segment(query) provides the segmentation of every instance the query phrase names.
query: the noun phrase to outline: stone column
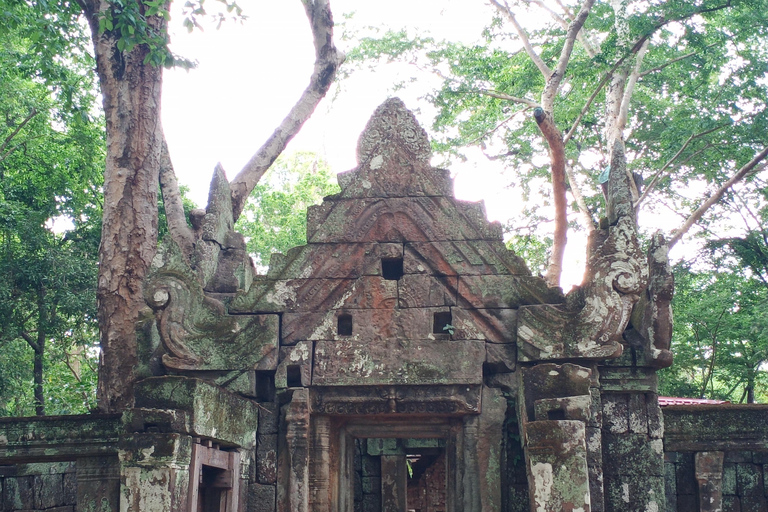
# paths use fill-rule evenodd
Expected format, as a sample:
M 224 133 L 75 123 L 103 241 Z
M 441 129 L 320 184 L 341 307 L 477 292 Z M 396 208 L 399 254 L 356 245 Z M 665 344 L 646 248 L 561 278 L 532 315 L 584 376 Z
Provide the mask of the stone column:
M 189 472 L 192 450 L 192 439 L 189 435 L 174 434 L 135 433 L 121 439 L 119 452 L 121 477 L 120 494 L 120 512 L 142 512 L 148 510 L 162 510 L 172 512 L 183 512 L 187 511 L 190 478 Z
M 695 477 L 698 484 L 699 506 L 699 512 L 719 512 L 722 510 L 723 500 L 722 484 L 723 480 L 723 468 L 724 452 L 718 451 L 711 452 L 699 452 L 695 454 Z
M 309 432 L 310 422 L 308 389 L 304 388 L 294 389 L 290 403 L 283 407 L 283 420 L 285 436 L 278 449 L 278 512 L 309 512 Z
M 330 473 L 331 469 L 330 444 L 331 429 L 330 418 L 326 416 L 315 416 L 312 422 L 312 452 L 309 481 L 310 485 L 310 503 L 312 512 L 330 512 Z
M 394 455 L 381 455 L 381 486 L 382 512 L 404 512 L 406 509 L 407 485 L 407 476 L 406 457 L 403 453 Z

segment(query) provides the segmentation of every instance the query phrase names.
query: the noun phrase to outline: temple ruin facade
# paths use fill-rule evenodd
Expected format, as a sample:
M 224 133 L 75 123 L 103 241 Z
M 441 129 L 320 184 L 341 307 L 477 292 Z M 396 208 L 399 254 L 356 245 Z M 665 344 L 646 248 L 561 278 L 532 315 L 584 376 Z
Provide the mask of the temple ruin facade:
M 272 256 L 267 274 L 259 276 L 246 252 L 243 237 L 234 231 L 228 182 L 220 171 L 214 176 L 207 211 L 198 221 L 195 254 L 187 261 L 171 240 L 161 246 L 143 291 L 148 305 L 137 328 L 141 361 L 134 406 L 121 414 L 0 419 L 0 508 L 4 510 L 99 511 L 408 512 L 609 512 L 768 511 L 768 409 L 762 406 L 659 406 L 656 371 L 670 365 L 672 279 L 662 236 L 655 236 L 646 252 L 639 244 L 622 154 L 615 150 L 608 185 L 607 219 L 591 237 L 585 283 L 566 295 L 532 274 L 523 261 L 503 244 L 501 225 L 487 221 L 482 203 L 455 200 L 449 171 L 431 167 L 429 138 L 400 100 L 391 99 L 377 109 L 359 140 L 357 168 L 338 175 L 341 192 L 308 209 L 307 244 Z

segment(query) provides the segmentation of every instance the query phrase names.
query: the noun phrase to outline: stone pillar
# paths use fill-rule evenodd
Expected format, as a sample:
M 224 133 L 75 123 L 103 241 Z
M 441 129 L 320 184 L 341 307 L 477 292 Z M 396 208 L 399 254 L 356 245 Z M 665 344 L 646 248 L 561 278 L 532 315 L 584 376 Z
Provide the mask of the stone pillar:
M 526 426 L 526 456 L 528 468 L 529 487 L 534 509 L 538 512 L 560 512 L 566 510 L 577 510 L 590 511 L 589 475 L 587 465 L 586 434 L 584 422 L 575 420 L 546 420 L 530 422 Z
M 406 510 L 407 485 L 407 473 L 406 458 L 404 454 L 397 454 L 393 455 L 381 455 L 381 490 L 382 512 L 402 512 Z
M 120 466 L 118 458 L 114 456 L 104 456 L 100 457 L 85 457 L 77 459 L 76 464 L 77 494 L 77 512 L 90 511 L 94 503 L 98 503 L 102 507 L 100 510 L 116 512 L 120 511 Z
M 312 512 L 330 512 L 331 505 L 330 500 L 330 473 L 331 469 L 330 444 L 331 429 L 330 418 L 326 416 L 315 416 L 312 421 L 312 455 L 310 463 L 310 503 Z
M 721 512 L 723 503 L 723 467 L 724 453 L 720 451 L 715 451 L 711 452 L 699 452 L 695 454 L 695 477 L 698 484 L 699 508 L 699 512 Z
M 291 401 L 283 407 L 283 420 L 285 436 L 278 449 L 278 512 L 309 512 L 309 433 L 310 421 L 308 388 L 298 388 L 293 391 Z
M 656 375 L 654 369 L 638 367 L 603 367 L 599 370 L 602 387 L 602 409 L 605 492 L 605 512 L 645 512 L 649 510 L 661 510 L 666 504 L 665 494 L 663 448 L 663 421 L 656 393 Z
M 148 510 L 162 510 L 172 512 L 185 512 L 188 507 L 189 483 L 189 472 L 192 450 L 192 439 L 189 435 L 175 434 L 137 433 L 121 438 L 119 451 L 121 476 L 120 489 L 120 512 L 142 512 Z

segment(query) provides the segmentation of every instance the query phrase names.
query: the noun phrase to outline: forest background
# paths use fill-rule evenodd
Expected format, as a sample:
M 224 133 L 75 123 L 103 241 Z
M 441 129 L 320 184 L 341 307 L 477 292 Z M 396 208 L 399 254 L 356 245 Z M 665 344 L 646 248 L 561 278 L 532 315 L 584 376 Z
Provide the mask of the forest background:
M 268 265 L 268 254 L 302 243 L 305 207 L 334 191 L 333 174 L 352 166 L 331 168 L 323 157 L 331 138 L 354 135 L 380 99 L 369 93 L 374 79 L 380 95 L 396 89 L 410 97 L 434 141 L 435 162 L 475 181 L 480 170 L 505 181 L 501 196 L 525 206 L 505 219 L 510 246 L 524 256 L 535 273 L 548 273 L 554 241 L 556 192 L 551 185 L 554 151 L 534 113 L 541 105 L 560 133 L 565 187 L 567 225 L 571 246 L 597 223 L 602 213 L 600 178 L 608 159 L 609 119 L 623 119 L 620 138 L 626 142 L 629 168 L 646 182 L 637 189 L 640 224 L 647 236 L 658 227 L 670 234 L 721 189 L 720 201 L 706 210 L 675 251 L 675 365 L 662 373 L 662 394 L 724 399 L 736 402 L 767 400 L 765 362 L 768 357 L 768 237 L 765 172 L 759 161 L 743 172 L 737 184 L 722 188 L 766 146 L 767 7 L 761 2 L 583 2 L 463 2 L 447 3 L 473 6 L 477 34 L 451 38 L 450 22 L 432 35 L 407 23 L 371 28 L 351 17 L 341 29 L 348 57 L 335 98 L 312 123 L 322 123 L 361 83 L 369 102 L 347 130 L 329 129 L 314 153 L 296 152 L 281 157 L 256 188 L 238 225 L 259 265 Z M 95 78 L 91 44 L 81 18 L 56 14 L 47 4 L 1 0 L 5 15 L 0 27 L 0 179 L 0 308 L 4 320 L 0 335 L 0 415 L 81 413 L 94 408 L 98 341 L 95 300 L 97 254 L 101 224 L 104 147 L 104 122 Z M 559 83 L 552 85 L 568 45 L 569 31 L 587 4 L 589 8 L 582 27 L 575 33 Z M 625 72 L 615 116 L 610 113 L 610 90 L 620 67 Z M 308 33 L 299 8 L 289 20 L 270 18 L 272 26 L 294 23 Z M 220 31 L 248 30 L 251 20 L 226 20 Z M 205 100 L 186 106 L 190 111 L 212 109 Z M 238 18 L 236 6 L 218 16 Z M 185 80 L 175 72 L 167 82 Z M 431 19 L 440 19 L 440 9 L 434 8 Z M 311 49 L 309 35 L 299 42 Z M 288 149 L 302 146 L 300 136 Z

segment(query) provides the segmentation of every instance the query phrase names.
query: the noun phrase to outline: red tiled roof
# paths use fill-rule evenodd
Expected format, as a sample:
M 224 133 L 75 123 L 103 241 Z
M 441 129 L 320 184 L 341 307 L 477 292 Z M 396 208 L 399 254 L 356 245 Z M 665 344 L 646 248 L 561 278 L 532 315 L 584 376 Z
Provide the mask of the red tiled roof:
M 689 398 L 677 397 L 659 397 L 658 400 L 660 406 L 673 405 L 693 405 L 716 404 L 720 404 L 731 403 L 729 402 L 720 400 L 704 399 Z

